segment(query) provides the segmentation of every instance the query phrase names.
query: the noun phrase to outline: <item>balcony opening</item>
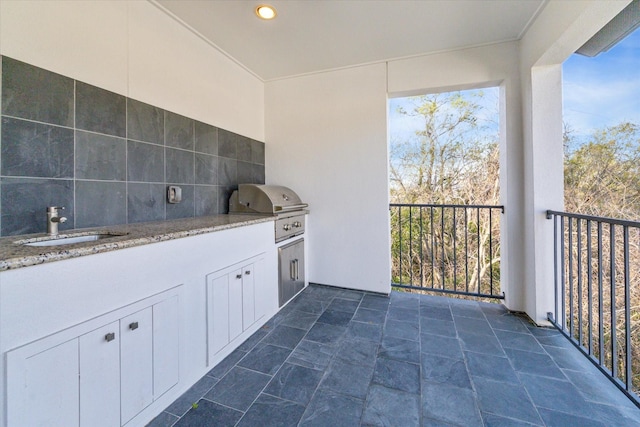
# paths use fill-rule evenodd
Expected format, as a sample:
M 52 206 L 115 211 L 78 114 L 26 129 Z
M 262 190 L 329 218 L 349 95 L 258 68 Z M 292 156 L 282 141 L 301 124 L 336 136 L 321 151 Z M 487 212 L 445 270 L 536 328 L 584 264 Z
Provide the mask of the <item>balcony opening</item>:
M 389 149 L 392 274 L 392 284 L 397 288 L 445 293 L 451 295 L 490 298 L 503 298 L 500 288 L 500 217 L 503 210 L 500 204 L 499 165 L 499 107 L 500 87 L 491 87 L 480 89 L 430 94 L 389 100 Z
M 609 43 L 598 39 L 617 32 L 610 28 L 599 33 L 586 46 L 606 45 L 608 51 L 585 49 L 590 56 L 584 56 L 585 46 L 563 63 L 564 178 L 564 212 L 552 212 L 548 216 L 554 219 L 555 307 L 549 318 L 569 339 L 640 408 L 640 377 L 640 100 L 640 30 L 629 32 Z M 608 25 L 614 24 L 624 17 L 628 29 L 640 26 L 640 2 L 634 1 Z M 636 17 L 635 23 L 628 21 L 634 13 Z

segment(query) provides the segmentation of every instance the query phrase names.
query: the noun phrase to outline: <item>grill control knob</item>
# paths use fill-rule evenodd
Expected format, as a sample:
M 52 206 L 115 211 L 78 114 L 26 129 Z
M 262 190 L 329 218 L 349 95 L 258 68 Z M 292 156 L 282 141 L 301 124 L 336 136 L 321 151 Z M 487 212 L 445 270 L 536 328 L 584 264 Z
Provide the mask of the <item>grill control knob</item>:
M 302 226 L 301 222 L 297 221 L 296 220 L 293 224 L 293 227 L 296 228 L 300 228 Z
M 291 229 L 291 225 L 289 224 L 285 224 L 284 223 L 283 228 L 285 231 L 289 231 Z

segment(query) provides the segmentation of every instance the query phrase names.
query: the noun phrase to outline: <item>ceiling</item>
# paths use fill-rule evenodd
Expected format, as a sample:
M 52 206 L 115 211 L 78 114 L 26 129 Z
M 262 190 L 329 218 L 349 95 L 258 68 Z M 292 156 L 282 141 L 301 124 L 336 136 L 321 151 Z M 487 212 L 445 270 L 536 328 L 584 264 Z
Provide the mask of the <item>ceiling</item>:
M 189 27 L 261 79 L 267 81 L 297 75 L 431 53 L 520 39 L 531 23 L 548 0 L 289 0 L 258 1 L 244 0 L 152 0 L 171 15 Z M 259 20 L 254 13 L 255 6 L 266 2 L 276 8 L 278 15 L 273 21 Z

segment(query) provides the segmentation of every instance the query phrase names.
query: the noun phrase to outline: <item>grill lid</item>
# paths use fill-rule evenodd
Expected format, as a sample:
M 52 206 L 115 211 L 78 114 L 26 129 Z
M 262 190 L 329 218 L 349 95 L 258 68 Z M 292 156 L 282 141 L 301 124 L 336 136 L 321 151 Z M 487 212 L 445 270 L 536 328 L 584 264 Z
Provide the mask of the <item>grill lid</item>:
M 283 186 L 268 185 L 248 184 L 240 184 L 238 190 L 234 191 L 230 199 L 229 209 L 230 213 L 253 213 L 274 214 L 301 210 L 307 208 L 308 204 L 303 203 L 297 194 L 292 190 Z

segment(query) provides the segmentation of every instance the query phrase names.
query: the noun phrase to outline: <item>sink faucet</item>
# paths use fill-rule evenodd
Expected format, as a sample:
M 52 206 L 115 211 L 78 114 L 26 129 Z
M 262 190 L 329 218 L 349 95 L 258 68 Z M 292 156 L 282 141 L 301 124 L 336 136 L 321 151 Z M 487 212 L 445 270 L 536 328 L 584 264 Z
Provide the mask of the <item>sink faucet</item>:
M 59 223 L 63 223 L 67 221 L 67 217 L 60 217 L 58 210 L 64 210 L 66 207 L 58 207 L 52 206 L 54 207 L 47 207 L 47 234 L 54 236 L 58 235 L 58 227 Z

